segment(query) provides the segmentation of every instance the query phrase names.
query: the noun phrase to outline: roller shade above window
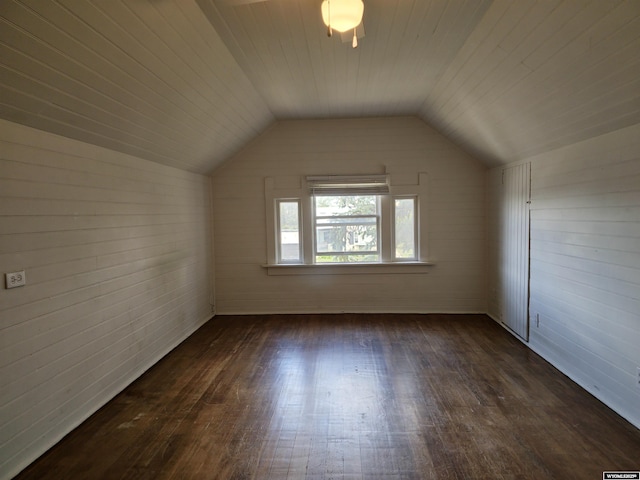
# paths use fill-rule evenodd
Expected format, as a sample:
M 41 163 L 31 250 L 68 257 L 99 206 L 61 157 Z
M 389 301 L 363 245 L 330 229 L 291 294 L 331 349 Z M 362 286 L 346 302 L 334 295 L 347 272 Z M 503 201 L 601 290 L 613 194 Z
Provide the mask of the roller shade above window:
M 330 176 L 309 176 L 305 178 L 311 195 L 329 195 L 333 196 L 338 195 L 382 195 L 389 194 L 389 179 L 388 175 L 334 175 Z

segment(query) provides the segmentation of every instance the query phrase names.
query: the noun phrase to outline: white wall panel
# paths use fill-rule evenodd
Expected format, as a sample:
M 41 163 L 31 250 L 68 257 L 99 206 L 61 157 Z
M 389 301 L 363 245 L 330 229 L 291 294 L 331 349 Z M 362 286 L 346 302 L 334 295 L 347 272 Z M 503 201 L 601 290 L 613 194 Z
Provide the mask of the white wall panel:
M 378 312 L 485 312 L 485 213 L 484 166 L 460 150 L 417 118 L 411 117 L 347 120 L 307 120 L 279 122 L 241 153 L 215 172 L 213 178 L 217 313 L 225 314 L 267 312 L 339 312 L 343 311 Z M 425 274 L 372 274 L 269 276 L 261 265 L 267 263 L 267 246 L 264 189 L 264 177 L 270 177 L 283 188 L 299 181 L 300 176 L 316 174 L 382 173 L 386 167 L 392 178 L 417 178 L 418 171 L 428 174 L 428 224 L 423 232 L 428 238 L 428 257 L 436 264 Z
M 272 120 L 271 112 L 236 62 L 195 1 L 132 2 L 8 0 L 0 3 L 0 117 L 9 120 L 183 169 L 201 173 L 209 171 L 265 128 Z
M 530 313 L 531 319 L 530 346 L 562 371 L 635 425 L 640 426 L 640 389 L 637 384 L 637 373 L 640 366 L 640 210 L 640 124 L 530 158 L 532 169 Z M 490 201 L 490 232 L 497 231 L 494 221 L 497 204 Z M 495 315 L 499 308 L 490 294 L 489 312 Z M 492 170 L 489 182 L 495 182 L 500 170 Z M 494 243 L 490 241 L 490 257 L 495 255 Z M 495 276 L 491 275 L 490 293 L 495 286 Z
M 211 285 L 210 180 L 204 177 L 0 120 L 0 272 L 26 270 L 27 286 L 14 289 L 0 289 L 0 478 L 10 478 L 145 371 L 211 316 Z

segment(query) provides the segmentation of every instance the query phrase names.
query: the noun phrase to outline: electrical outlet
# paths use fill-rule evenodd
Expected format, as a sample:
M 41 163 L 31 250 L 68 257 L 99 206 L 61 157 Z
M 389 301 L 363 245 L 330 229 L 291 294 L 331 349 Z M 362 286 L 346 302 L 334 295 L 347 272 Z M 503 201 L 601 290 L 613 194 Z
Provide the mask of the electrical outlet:
M 536 317 L 536 328 L 539 328 L 540 324 L 539 312 L 538 314 L 537 312 Z
M 8 273 L 5 274 L 6 286 L 7 289 L 23 286 L 26 284 L 26 280 L 25 271 L 23 271 Z
M 637 367 L 637 371 L 636 382 L 637 387 L 640 388 L 640 367 Z

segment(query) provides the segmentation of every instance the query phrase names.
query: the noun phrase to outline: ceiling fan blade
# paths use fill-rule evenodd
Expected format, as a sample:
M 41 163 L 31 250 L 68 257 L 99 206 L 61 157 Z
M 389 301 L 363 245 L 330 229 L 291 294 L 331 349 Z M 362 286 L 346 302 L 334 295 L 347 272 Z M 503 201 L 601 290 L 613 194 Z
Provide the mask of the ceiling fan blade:
M 340 32 L 341 39 L 343 43 L 351 43 L 353 39 L 353 30 L 349 30 L 345 32 Z M 364 22 L 361 22 L 356 28 L 356 37 L 359 39 L 365 36 Z

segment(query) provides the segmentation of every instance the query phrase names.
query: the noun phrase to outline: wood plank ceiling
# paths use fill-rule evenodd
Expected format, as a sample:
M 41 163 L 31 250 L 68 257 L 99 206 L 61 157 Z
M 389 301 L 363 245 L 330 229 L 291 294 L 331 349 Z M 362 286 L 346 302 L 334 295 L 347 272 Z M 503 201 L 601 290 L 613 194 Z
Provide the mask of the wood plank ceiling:
M 278 119 L 417 115 L 489 165 L 502 164 L 640 122 L 640 1 L 630 0 L 365 0 L 365 35 L 356 51 L 338 37 L 328 38 L 320 16 L 319 0 L 274 0 L 233 6 L 224 0 L 5 0 L 0 3 L 0 117 L 194 172 L 209 173 Z

